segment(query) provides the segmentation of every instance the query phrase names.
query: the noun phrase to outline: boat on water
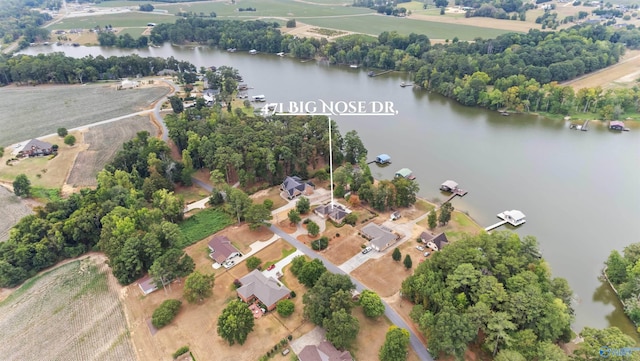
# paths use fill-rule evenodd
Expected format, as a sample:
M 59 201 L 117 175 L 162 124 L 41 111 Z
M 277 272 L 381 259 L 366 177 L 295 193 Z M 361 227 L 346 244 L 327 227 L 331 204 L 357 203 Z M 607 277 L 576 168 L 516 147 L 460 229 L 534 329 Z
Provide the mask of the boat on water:
M 250 55 L 255 55 L 257 54 L 257 50 L 253 49 L 252 48 L 249 52 Z
M 355 69 L 359 68 L 359 66 L 354 64 L 353 64 L 349 66 L 351 67 L 349 68 Z
M 227 52 L 232 52 L 230 53 L 236 52 L 237 49 L 235 48 L 229 48 L 228 47 Z
M 370 71 L 366 74 L 370 77 L 374 77 L 375 75 L 376 74 L 372 71 Z

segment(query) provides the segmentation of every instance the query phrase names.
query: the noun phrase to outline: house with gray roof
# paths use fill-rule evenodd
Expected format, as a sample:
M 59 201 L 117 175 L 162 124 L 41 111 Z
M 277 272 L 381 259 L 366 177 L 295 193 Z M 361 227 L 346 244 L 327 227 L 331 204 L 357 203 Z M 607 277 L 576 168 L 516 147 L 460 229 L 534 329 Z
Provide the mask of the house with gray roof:
M 437 235 L 438 236 L 426 231 L 421 233 L 420 237 L 421 241 L 425 243 L 427 247 L 428 247 L 435 251 L 439 251 L 444 247 L 449 244 L 449 242 L 444 232 Z
M 282 195 L 290 200 L 295 198 L 301 195 L 309 195 L 313 194 L 314 186 L 308 182 L 303 182 L 300 177 L 294 176 L 287 176 L 281 185 Z
M 236 257 L 241 256 L 241 253 L 233 246 L 231 242 L 226 236 L 222 235 L 216 235 L 208 242 L 208 246 L 211 252 L 210 255 L 211 258 L 221 265 L 228 260 Z
M 239 280 L 242 286 L 237 289 L 237 294 L 244 302 L 249 303 L 257 300 L 264 304 L 268 310 L 274 310 L 278 301 L 289 298 L 291 291 L 272 277 L 266 277 L 263 273 L 258 270 L 253 270 L 253 271 Z
M 397 241 L 399 237 L 395 234 L 389 228 L 375 224 L 376 223 L 371 222 L 362 228 L 361 231 L 365 238 L 369 239 L 372 248 L 380 252 L 384 250 L 389 247 Z
M 327 203 L 329 204 L 322 205 L 314 209 L 314 213 L 323 218 L 324 219 L 328 218 L 337 223 L 342 223 L 346 217 L 351 211 L 345 207 L 339 204 L 333 203 Z
M 141 279 L 137 283 L 143 294 L 143 295 L 147 295 L 157 290 L 158 290 L 158 288 L 153 279 L 148 275 L 147 275 Z
M 350 351 L 340 351 L 335 348 L 330 342 L 323 340 L 320 344 L 316 345 L 309 345 L 305 346 L 301 352 L 297 356 L 300 361 L 353 361 L 353 358 L 349 352 Z

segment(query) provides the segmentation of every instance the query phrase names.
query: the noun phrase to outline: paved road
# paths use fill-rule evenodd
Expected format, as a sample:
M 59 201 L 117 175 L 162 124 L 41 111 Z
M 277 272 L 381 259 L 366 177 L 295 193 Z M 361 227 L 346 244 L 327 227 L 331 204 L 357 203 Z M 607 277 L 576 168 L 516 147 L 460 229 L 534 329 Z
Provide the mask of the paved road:
M 276 234 L 295 247 L 301 252 L 313 259 L 320 259 L 324 264 L 329 272 L 339 274 L 348 275 L 358 291 L 361 292 L 367 288 L 358 281 L 324 258 L 309 248 L 304 244 L 274 225 L 268 227 Z M 433 358 L 429 354 L 425 347 L 412 330 L 400 316 L 387 303 L 383 301 L 385 308 L 385 314 L 393 324 L 409 331 L 410 335 L 410 344 L 420 359 L 424 361 L 433 361 Z
M 168 80 L 162 79 L 163 83 L 164 82 L 172 88 L 171 92 L 157 102 L 153 110 L 156 119 L 162 127 L 162 140 L 166 142 L 168 141 L 168 130 L 161 114 L 161 110 L 162 106 L 168 99 L 172 95 L 180 90 L 179 86 L 172 82 Z

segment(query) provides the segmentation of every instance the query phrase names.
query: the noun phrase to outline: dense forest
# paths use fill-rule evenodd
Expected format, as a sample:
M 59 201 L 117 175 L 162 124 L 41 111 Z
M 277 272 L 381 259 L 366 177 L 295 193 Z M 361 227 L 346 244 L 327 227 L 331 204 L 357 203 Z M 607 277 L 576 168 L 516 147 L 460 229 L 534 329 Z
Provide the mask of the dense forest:
M 332 42 L 282 35 L 274 24 L 259 21 L 249 22 L 210 20 L 191 18 L 178 20 L 175 24 L 161 24 L 152 31 L 151 39 L 155 42 L 171 41 L 175 43 L 196 42 L 224 48 L 243 50 L 255 49 L 262 52 L 287 52 L 298 58 L 321 57 L 333 64 L 357 64 L 372 68 L 401 70 L 412 73 L 416 84 L 456 100 L 465 105 L 485 107 L 491 109 L 505 108 L 522 112 L 544 112 L 563 115 L 581 112 L 596 113 L 604 119 L 616 119 L 623 114 L 640 111 L 640 88 L 603 91 L 599 88 L 585 89 L 576 92 L 571 88 L 557 84 L 603 68 L 618 62 L 626 47 L 640 48 L 640 30 L 633 28 L 616 29 L 599 25 L 578 26 L 556 32 L 532 30 L 525 34 L 511 33 L 487 40 L 479 38 L 472 42 L 455 41 L 449 44 L 432 44 L 427 36 L 418 34 L 402 35 L 395 32 L 383 32 L 376 38 L 358 35 L 341 37 Z
M 624 305 L 624 311 L 640 330 L 640 243 L 634 243 L 624 248 L 622 256 L 617 250 L 612 251 L 606 263 L 606 276 L 616 289 L 618 296 Z
M 573 319 L 571 304 L 572 292 L 566 280 L 559 278 L 551 278 L 549 267 L 538 255 L 538 245 L 535 238 L 528 236 L 521 239 L 515 234 L 508 232 L 496 232 L 475 236 L 467 236 L 437 252 L 427 261 L 420 264 L 415 273 L 402 283 L 402 295 L 416 304 L 410 315 L 429 339 L 429 348 L 434 355 L 452 355 L 461 361 L 469 344 L 475 343 L 494 356 L 507 352 L 513 356 L 503 360 L 568 360 L 562 350 L 555 344 L 559 341 L 569 342 L 571 335 L 570 325 Z
M 31 8 L 47 8 L 52 10 L 59 9 L 61 2 L 60 0 L 4 0 L 0 9 L 0 37 L 4 43 L 8 44 L 17 40 L 21 37 L 24 37 L 20 45 L 24 47 L 35 41 L 48 39 L 49 35 L 49 31 L 39 27 L 48 21 L 52 19 L 50 15 L 33 10 Z
M 14 82 L 20 85 L 29 84 L 72 84 L 88 82 L 99 80 L 110 80 L 130 77 L 155 75 L 165 69 L 182 72 L 195 71 L 195 66 L 187 62 L 177 60 L 172 57 L 166 59 L 149 57 L 144 58 L 137 55 L 118 57 L 89 56 L 78 59 L 66 56 L 62 53 L 54 53 L 46 55 L 40 54 L 36 56 L 24 55 L 17 55 L 12 57 L 0 56 L 0 85 L 6 85 Z

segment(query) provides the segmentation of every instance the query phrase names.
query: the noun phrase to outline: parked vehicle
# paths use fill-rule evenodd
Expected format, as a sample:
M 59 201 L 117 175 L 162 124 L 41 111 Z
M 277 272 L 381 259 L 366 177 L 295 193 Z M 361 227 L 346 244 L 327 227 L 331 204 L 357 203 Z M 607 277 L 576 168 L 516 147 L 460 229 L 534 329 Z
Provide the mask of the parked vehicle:
M 275 268 L 275 264 L 273 264 L 267 268 L 267 271 L 270 271 L 274 269 Z
M 420 251 L 424 251 L 424 247 L 420 246 L 417 246 L 416 249 Z
M 424 255 L 424 257 L 428 257 L 430 254 L 430 252 L 425 252 Z
M 366 254 L 370 252 L 373 249 L 369 246 L 365 248 L 364 248 L 362 252 L 362 254 Z

